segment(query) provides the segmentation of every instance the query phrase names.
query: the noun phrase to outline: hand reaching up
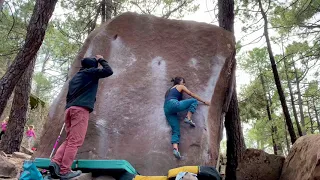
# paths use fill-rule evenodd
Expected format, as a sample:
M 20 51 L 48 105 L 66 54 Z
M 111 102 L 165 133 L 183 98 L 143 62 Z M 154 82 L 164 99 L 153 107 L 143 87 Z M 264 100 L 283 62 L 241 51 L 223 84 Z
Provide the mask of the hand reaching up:
M 96 60 L 99 60 L 101 57 L 103 60 L 103 56 L 101 55 L 97 55 L 95 56 Z

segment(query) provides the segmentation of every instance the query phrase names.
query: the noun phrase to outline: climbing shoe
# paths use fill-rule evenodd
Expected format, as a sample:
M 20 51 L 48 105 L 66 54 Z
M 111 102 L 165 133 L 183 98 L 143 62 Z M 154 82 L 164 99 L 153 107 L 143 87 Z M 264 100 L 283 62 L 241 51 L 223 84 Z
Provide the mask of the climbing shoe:
M 195 123 L 191 120 L 190 120 L 186 117 L 184 120 L 184 122 L 188 124 L 193 127 L 195 127 Z
M 52 178 L 57 179 L 60 177 L 60 168 L 58 164 L 54 162 L 51 162 L 49 166 L 49 170 Z
M 60 175 L 60 180 L 68 180 L 81 175 L 82 172 L 79 170 L 75 171 L 71 171 L 66 174 L 62 175 Z
M 178 159 L 181 159 L 181 156 L 179 151 L 175 149 L 173 151 L 174 156 Z

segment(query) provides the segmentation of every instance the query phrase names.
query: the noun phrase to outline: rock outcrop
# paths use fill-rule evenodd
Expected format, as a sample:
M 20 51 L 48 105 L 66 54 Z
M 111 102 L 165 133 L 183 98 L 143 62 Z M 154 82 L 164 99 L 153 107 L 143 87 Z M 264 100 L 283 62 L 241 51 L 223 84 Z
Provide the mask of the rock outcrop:
M 19 171 L 19 170 L 14 163 L 13 163 L 9 161 L 8 160 L 8 159 L 2 156 L 0 156 L 0 179 L 5 178 L 14 178 L 18 175 Z
M 246 149 L 245 153 L 243 158 L 239 164 L 237 170 L 237 180 L 278 180 L 280 176 L 282 167 L 285 159 L 283 156 L 279 156 L 271 154 L 269 154 L 261 150 L 253 149 Z
M 187 165 L 215 165 L 218 158 L 222 129 L 222 121 L 229 102 L 231 89 L 233 81 L 232 76 L 234 72 L 234 62 L 235 44 L 233 34 L 213 25 L 189 21 L 168 20 L 148 15 L 140 15 L 133 13 L 124 13 L 105 24 L 91 33 L 76 58 L 69 73 L 69 79 L 79 70 L 81 58 L 99 54 L 103 55 L 115 72 L 111 77 L 101 80 L 94 111 L 90 115 L 89 126 L 84 145 L 79 149 L 77 158 L 100 159 L 127 159 L 142 175 L 165 175 L 170 168 Z M 171 85 L 170 79 L 176 76 L 185 77 L 187 87 L 192 91 L 198 94 L 206 100 L 211 100 L 212 106 L 199 105 L 193 119 L 197 126 L 193 128 L 181 122 L 181 140 L 180 149 L 185 160 L 177 161 L 172 154 L 172 148 L 170 143 L 171 129 L 164 116 L 163 107 L 165 93 Z M 64 121 L 65 99 L 69 83 L 66 83 L 52 105 L 44 130 L 40 145 L 35 157 L 48 157 L 55 142 Z
M 12 155 L 12 157 L 17 158 L 28 160 L 31 159 L 31 155 L 26 154 L 21 152 L 14 152 Z
M 297 140 L 292 147 L 285 161 L 283 166 L 281 175 L 280 180 L 320 180 L 320 150 L 319 152 L 320 146 L 320 135 L 306 135 L 297 139 Z

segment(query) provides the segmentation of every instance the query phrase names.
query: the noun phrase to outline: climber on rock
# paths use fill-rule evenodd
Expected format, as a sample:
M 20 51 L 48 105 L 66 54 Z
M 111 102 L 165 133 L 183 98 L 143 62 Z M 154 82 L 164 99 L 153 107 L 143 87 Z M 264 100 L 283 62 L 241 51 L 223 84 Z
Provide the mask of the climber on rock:
M 82 171 L 71 171 L 71 166 L 74 160 L 77 153 L 79 147 L 83 144 L 87 130 L 88 125 L 89 115 L 93 110 L 97 92 L 99 79 L 110 76 L 114 73 L 111 68 L 101 55 L 96 55 L 95 58 L 86 58 L 82 59 L 81 64 L 81 69 L 74 76 L 69 83 L 68 93 L 66 99 L 65 122 L 65 127 L 67 136 L 65 141 L 61 144 L 57 151 L 55 155 L 52 159 L 49 167 L 50 173 L 52 178 L 59 178 L 63 180 L 71 179 L 80 175 Z M 98 62 L 102 67 L 103 68 L 98 68 Z
M 179 119 L 177 113 L 183 111 L 188 110 L 186 117 L 184 118 L 184 122 L 190 124 L 190 126 L 195 127 L 195 123 L 193 122 L 191 118 L 193 113 L 195 112 L 198 105 L 198 101 L 199 101 L 209 106 L 211 102 L 202 100 L 199 96 L 189 91 L 185 85 L 185 79 L 181 77 L 176 77 L 170 81 L 174 82 L 173 83 L 173 87 L 169 88 L 165 95 L 164 110 L 167 120 L 172 129 L 172 135 L 171 142 L 173 146 L 173 152 L 174 156 L 178 159 L 182 158 L 181 157 L 178 147 L 180 138 L 180 130 Z M 182 100 L 182 93 L 184 92 L 193 97 L 193 98 Z

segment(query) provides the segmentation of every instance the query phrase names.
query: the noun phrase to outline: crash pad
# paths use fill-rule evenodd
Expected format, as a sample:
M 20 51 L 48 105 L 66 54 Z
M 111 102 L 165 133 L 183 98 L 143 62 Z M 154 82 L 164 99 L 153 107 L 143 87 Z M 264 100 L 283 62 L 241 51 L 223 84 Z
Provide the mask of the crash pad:
M 75 160 L 72 165 L 72 169 L 78 169 L 92 172 L 93 171 L 98 172 L 96 171 L 102 170 L 106 172 L 109 171 L 112 175 L 112 171 L 126 171 L 132 174 L 137 174 L 137 172 L 128 161 L 124 160 L 90 160 L 78 159 L 80 160 Z M 37 158 L 34 160 L 34 164 L 39 168 L 47 169 L 48 168 L 50 163 L 50 159 L 46 158 Z

